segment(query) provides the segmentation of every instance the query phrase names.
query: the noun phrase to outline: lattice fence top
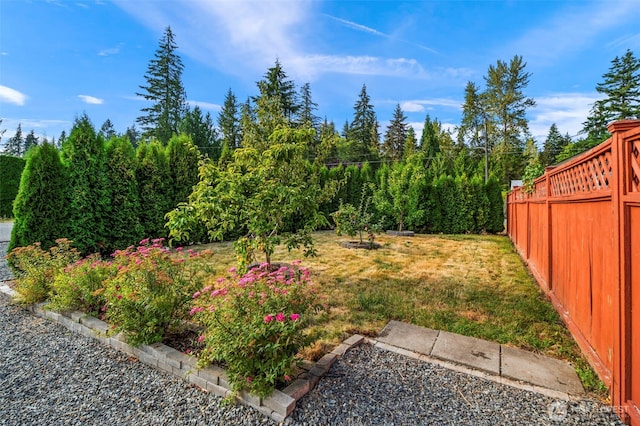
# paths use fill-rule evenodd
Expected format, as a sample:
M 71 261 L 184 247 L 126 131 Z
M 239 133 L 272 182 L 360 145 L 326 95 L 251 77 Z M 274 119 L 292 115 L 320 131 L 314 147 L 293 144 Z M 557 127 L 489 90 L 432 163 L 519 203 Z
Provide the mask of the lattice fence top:
M 630 160 L 629 187 L 629 192 L 640 192 L 640 139 L 631 141 L 629 153 Z
M 565 196 L 577 194 L 591 193 L 606 190 L 610 188 L 612 173 L 612 167 L 611 150 L 609 149 L 570 168 L 550 176 L 550 196 Z

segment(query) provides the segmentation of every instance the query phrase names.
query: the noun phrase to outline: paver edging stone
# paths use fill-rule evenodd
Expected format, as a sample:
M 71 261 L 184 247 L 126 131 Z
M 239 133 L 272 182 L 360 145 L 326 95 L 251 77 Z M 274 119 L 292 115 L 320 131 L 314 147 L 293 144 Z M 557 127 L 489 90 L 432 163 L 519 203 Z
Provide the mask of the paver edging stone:
M 103 344 L 125 353 L 139 361 L 192 383 L 203 390 L 224 398 L 232 394 L 231 386 L 223 368 L 213 366 L 198 369 L 196 359 L 161 343 L 157 343 L 135 347 L 126 343 L 123 333 L 108 335 L 109 325 L 105 322 L 79 311 L 63 312 L 54 312 L 44 308 L 45 303 L 25 306 L 26 310 L 38 316 L 57 323 L 72 331 L 97 340 Z M 261 398 L 243 391 L 235 396 L 238 401 L 255 409 L 278 422 L 284 421 L 294 410 L 298 401 L 316 386 L 322 376 L 328 371 L 335 361 L 350 349 L 365 341 L 364 335 L 352 335 L 330 353 L 326 354 L 317 363 L 306 363 L 303 367 L 304 372 L 283 390 L 276 390 L 269 396 Z M 0 287 L 0 292 L 13 298 L 15 293 Z

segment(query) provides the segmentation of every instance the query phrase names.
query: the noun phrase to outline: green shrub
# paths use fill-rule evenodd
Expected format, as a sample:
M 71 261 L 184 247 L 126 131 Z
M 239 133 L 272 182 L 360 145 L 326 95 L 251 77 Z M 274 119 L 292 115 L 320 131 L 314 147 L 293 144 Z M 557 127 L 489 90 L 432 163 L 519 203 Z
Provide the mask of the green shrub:
M 172 184 L 169 169 L 169 164 L 165 149 L 157 140 L 152 142 L 140 144 L 136 153 L 137 161 L 136 177 L 137 181 L 140 206 L 139 216 L 144 235 L 153 238 L 163 238 L 168 235 L 168 231 L 165 227 L 165 215 L 173 208 L 172 204 L 171 189 Z
M 117 270 L 115 265 L 110 262 L 103 261 L 98 254 L 93 254 L 66 267 L 56 275 L 52 283 L 49 301 L 47 308 L 59 311 L 79 310 L 93 316 L 102 317 L 102 311 L 106 303 L 104 292 L 108 280 L 114 277 Z
M 308 269 L 284 266 L 271 272 L 266 263 L 242 276 L 235 273 L 235 269 L 229 270 L 234 274 L 218 280 L 214 286 L 207 286 L 194 294 L 194 306 L 191 312 L 195 319 L 206 327 L 206 331 L 198 340 L 205 342 L 205 349 L 201 352 L 199 362 L 200 368 L 215 362 L 224 362 L 229 379 L 234 391 L 248 390 L 260 396 L 268 396 L 278 384 L 289 381 L 297 360 L 296 353 L 309 342 L 304 333 L 312 309 L 319 307 Z
M 498 233 L 504 231 L 504 202 L 501 185 L 495 177 L 491 176 L 485 186 L 485 190 L 489 201 L 489 207 L 488 222 L 486 231 L 490 233 Z
M 2 177 L 0 180 L 0 218 L 9 218 L 13 217 L 13 203 L 19 189 L 21 175 L 26 163 L 25 159 L 18 157 L 6 155 L 0 155 L 0 176 Z
M 336 232 L 338 236 L 344 234 L 353 237 L 358 235 L 360 244 L 364 242 L 364 235 L 366 234 L 370 248 L 373 248 L 375 239 L 374 232 L 380 232 L 381 225 L 373 222 L 373 214 L 368 210 L 372 199 L 371 193 L 373 189 L 373 185 L 366 185 L 361 188 L 361 194 L 359 206 L 357 209 L 350 203 L 345 204 L 341 203 L 339 209 L 331 215 L 336 225 Z
M 69 198 L 68 237 L 73 240 L 74 244 L 83 255 L 98 252 L 105 252 L 106 232 L 104 220 L 109 209 L 109 200 L 107 194 L 107 184 L 105 170 L 105 155 L 103 138 L 96 133 L 88 117 L 84 115 L 76 120 L 69 136 L 62 144 L 62 159 L 68 171 L 68 190 Z
M 58 150 L 52 145 L 47 143 L 32 148 L 27 155 L 26 164 L 20 182 L 20 188 L 14 203 L 14 222 L 8 252 L 17 247 L 24 247 L 38 242 L 44 250 L 53 246 L 58 238 L 68 237 L 66 222 L 68 205 L 66 172 L 61 162 Z
M 23 247 L 19 247 L 11 251 L 6 258 L 12 264 L 16 278 L 16 285 L 17 299 L 20 303 L 27 304 L 39 303 L 45 301 L 49 295 L 51 283 L 61 270 L 80 257 L 78 251 L 71 247 L 71 241 L 66 239 L 58 239 L 55 245 L 48 250 L 43 250 L 39 242 Z
M 162 246 L 162 239 L 153 240 L 145 239 L 136 247 L 132 246 L 114 253 L 114 263 L 118 269 L 116 275 L 108 281 L 105 292 L 107 302 L 106 317 L 117 332 L 121 331 L 125 333 L 128 342 L 135 345 L 152 343 L 161 341 L 169 327 L 178 323 L 187 317 L 188 307 L 195 290 L 202 287 L 203 280 L 211 271 L 208 266 L 209 252 L 196 253 L 190 250 L 187 255 L 172 252 L 167 248 Z
M 139 219 L 140 205 L 138 197 L 138 187 L 136 177 L 136 161 L 134 148 L 127 137 L 117 137 L 108 141 L 106 145 L 106 194 L 109 202 L 107 215 L 103 218 L 107 232 L 103 253 L 111 254 L 114 250 L 124 248 L 139 241 L 143 238 L 143 230 Z

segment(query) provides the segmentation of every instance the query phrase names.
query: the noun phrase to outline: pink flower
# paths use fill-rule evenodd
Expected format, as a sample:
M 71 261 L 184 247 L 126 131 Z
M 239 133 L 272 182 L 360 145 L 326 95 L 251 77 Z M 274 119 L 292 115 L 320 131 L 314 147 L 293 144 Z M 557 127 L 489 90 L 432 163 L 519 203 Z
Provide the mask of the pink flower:
M 200 335 L 197 340 L 199 344 L 200 343 L 203 341 L 204 341 L 205 337 L 204 335 Z
M 175 249 L 177 252 L 181 252 L 183 249 L 183 247 L 178 247 Z
M 252 377 L 248 376 L 250 377 L 246 377 L 246 381 L 249 383 L 251 383 L 253 381 Z
M 202 294 L 198 291 L 196 291 L 193 295 L 193 297 L 194 299 L 200 296 Z
M 283 313 L 278 313 L 275 318 L 277 322 L 283 322 L 285 319 L 285 317 Z
M 290 319 L 293 321 L 297 321 L 300 317 L 300 314 L 295 313 L 290 315 Z
M 117 299 L 120 300 L 122 299 L 122 295 L 117 295 Z
M 289 375 L 285 375 L 284 378 L 285 381 L 288 382 L 292 379 L 291 378 Z
M 238 270 L 234 267 L 231 268 L 227 270 L 229 271 L 227 272 L 232 273 L 234 273 Z
M 191 350 L 189 349 L 187 349 L 183 352 L 188 355 L 191 354 Z
M 150 240 L 149 238 L 146 238 L 142 240 L 139 243 L 139 245 L 144 245 L 148 244 Z
M 264 322 L 267 323 L 271 322 L 274 318 L 274 316 L 270 314 L 269 314 L 264 317 Z

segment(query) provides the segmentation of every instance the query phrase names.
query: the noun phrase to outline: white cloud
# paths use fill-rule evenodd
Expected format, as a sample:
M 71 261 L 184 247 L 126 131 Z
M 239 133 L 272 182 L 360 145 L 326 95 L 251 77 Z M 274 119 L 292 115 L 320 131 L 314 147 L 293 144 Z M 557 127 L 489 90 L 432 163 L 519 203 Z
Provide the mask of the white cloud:
M 100 51 L 98 53 L 99 56 L 108 56 L 115 55 L 119 53 L 122 46 L 122 44 L 119 45 L 119 46 L 111 48 L 107 48 Z
M 302 75 L 307 77 L 325 73 L 335 73 L 357 75 L 369 75 L 414 78 L 427 78 L 428 75 L 422 66 L 414 59 L 400 58 L 386 58 L 370 56 L 330 55 L 308 55 L 293 58 L 287 63 L 297 70 L 298 75 Z
M 571 136 L 576 136 L 582 130 L 583 124 L 586 120 L 592 105 L 600 97 L 595 93 L 557 93 L 535 98 L 536 103 L 536 107 L 532 108 L 528 114 L 530 118 L 529 125 L 529 129 L 536 140 L 541 143 L 546 139 L 550 126 L 554 123 L 557 125 L 558 129 L 563 135 L 567 133 Z
M 405 101 L 400 104 L 401 109 L 406 112 L 423 112 L 425 109 L 423 105 L 417 102 L 411 101 Z
M 26 95 L 16 90 L 0 84 L 0 102 L 4 102 L 14 104 L 19 106 L 23 106 L 25 104 L 27 97 Z
M 217 104 L 200 101 L 190 101 L 186 102 L 191 106 L 193 107 L 197 106 L 201 108 L 202 109 L 210 110 L 219 111 L 222 109 L 221 105 Z
M 383 37 L 390 38 L 390 36 L 386 34 L 372 28 L 350 21 L 336 17 L 326 14 L 323 15 L 338 22 L 349 28 L 355 29 L 355 30 L 372 34 Z
M 100 105 L 104 103 L 104 100 L 99 98 L 87 95 L 78 95 L 78 98 L 82 100 L 84 102 L 88 104 L 96 105 Z
M 461 108 L 461 102 L 456 100 L 445 98 L 431 98 L 433 99 L 413 100 L 401 101 L 400 105 L 403 111 L 408 112 L 422 112 L 429 109 L 433 106 L 452 108 L 458 109 Z M 390 102 L 397 103 L 396 101 L 385 101 Z

